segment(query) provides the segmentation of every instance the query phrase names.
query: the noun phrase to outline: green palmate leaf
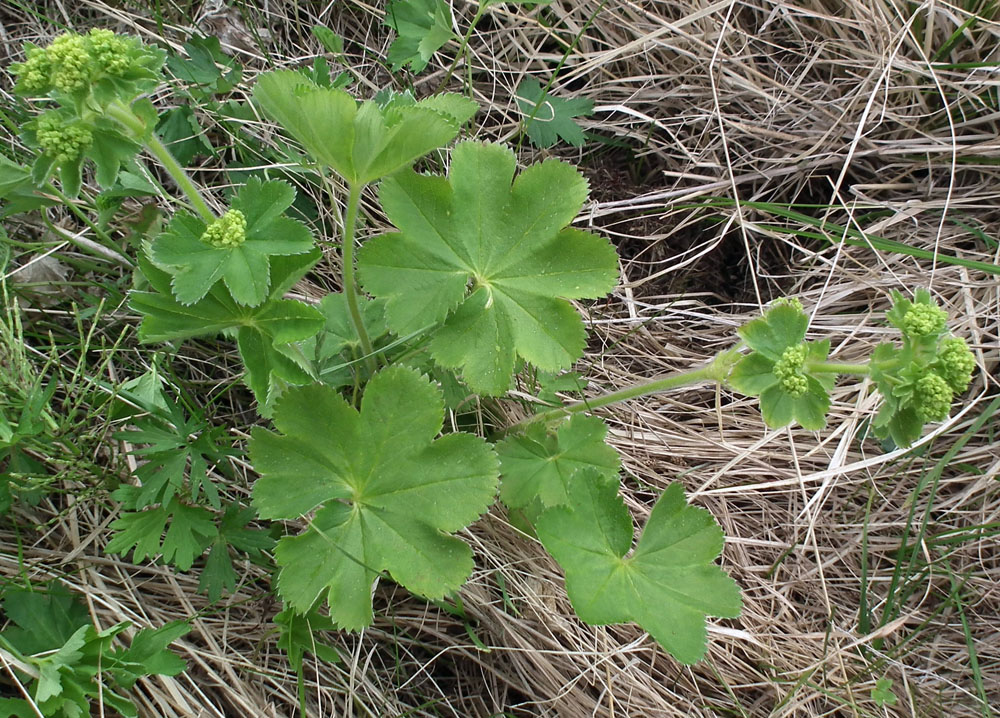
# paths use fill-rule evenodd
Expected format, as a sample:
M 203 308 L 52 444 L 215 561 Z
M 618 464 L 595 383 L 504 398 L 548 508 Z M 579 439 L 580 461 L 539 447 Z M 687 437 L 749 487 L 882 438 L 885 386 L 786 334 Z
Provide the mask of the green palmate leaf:
M 142 341 L 172 341 L 236 330 L 238 342 L 247 370 L 247 382 L 261 405 L 265 406 L 274 378 L 291 383 L 307 383 L 310 376 L 284 354 L 278 351 L 275 346 L 307 339 L 320 330 L 325 322 L 323 316 L 315 309 L 295 300 L 280 299 L 281 294 L 316 262 L 320 253 L 314 250 L 308 254 L 271 258 L 270 293 L 268 300 L 255 307 L 244 306 L 235 302 L 223 286 L 217 285 L 202 300 L 190 305 L 180 304 L 170 293 L 170 277 L 140 255 L 140 266 L 154 291 L 132 293 L 130 303 L 132 309 L 144 315 L 138 335 Z
M 462 585 L 472 568 L 471 549 L 451 534 L 467 526 L 488 508 L 496 490 L 497 460 L 486 441 L 461 432 L 434 439 L 442 428 L 443 404 L 440 390 L 416 371 L 398 366 L 383 370 L 368 383 L 359 413 L 329 387 L 317 385 L 289 390 L 278 402 L 273 421 L 282 436 L 255 427 L 250 444 L 250 456 L 261 477 L 254 487 L 254 503 L 263 518 L 290 519 L 316 512 L 302 535 L 280 539 L 274 556 L 281 567 L 277 590 L 293 609 L 306 613 L 320 597 L 326 595 L 334 620 L 345 629 L 360 629 L 372 621 L 371 587 L 379 572 L 386 571 L 399 583 L 418 594 L 437 599 Z
M 738 330 L 739 335 L 751 349 L 774 361 L 780 358 L 785 349 L 800 344 L 804 339 L 808 326 L 808 317 L 796 300 L 778 300 L 762 317 L 749 322 Z
M 574 478 L 570 488 L 570 506 L 546 510 L 537 523 L 538 537 L 565 570 L 567 590 L 579 618 L 594 626 L 635 621 L 679 661 L 692 664 L 704 655 L 706 644 L 705 616 L 738 617 L 742 602 L 737 584 L 714 562 L 723 547 L 723 533 L 707 511 L 687 504 L 680 484 L 671 484 L 654 506 L 641 537 L 631 554 L 634 530 L 627 508 L 617 493 L 618 480 L 583 471 Z
M 387 59 L 391 64 L 393 72 L 397 72 L 408 63 L 414 73 L 420 73 L 427 65 L 434 53 L 455 36 L 452 30 L 450 14 L 447 4 L 441 0 L 391 0 L 386 9 L 385 24 L 397 32 L 397 37 L 389 48 Z
M 178 214 L 164 233 L 151 244 L 151 259 L 173 275 L 172 290 L 180 304 L 190 305 L 201 300 L 218 281 L 222 280 L 232 296 L 240 305 L 257 306 L 267 298 L 270 290 L 270 257 L 305 254 L 313 249 L 312 237 L 305 225 L 281 215 L 295 200 L 295 190 L 283 181 L 263 181 L 252 177 L 232 201 L 233 210 L 239 211 L 245 221 L 245 239 L 220 246 L 205 240 L 207 225 L 199 218 L 186 213 Z
M 85 606 L 76 600 L 68 590 L 58 584 L 52 584 L 43 590 L 9 586 L 3 590 L 3 612 L 6 618 L 14 624 L 3 631 L 2 636 L 22 654 L 29 655 L 54 650 L 64 645 L 74 633 L 82 627 L 91 623 L 90 615 Z
M 104 550 L 108 553 L 125 554 L 133 550 L 133 561 L 140 561 L 147 557 L 152 558 L 161 553 L 165 562 L 185 571 L 189 570 L 197 557 L 201 555 L 218 533 L 210 512 L 203 508 L 182 504 L 174 498 L 167 504 L 140 512 L 125 513 L 109 527 L 116 532 Z
M 523 80 L 517 90 L 517 99 L 518 105 L 525 119 L 525 130 L 530 140 L 535 146 L 545 148 L 551 147 L 560 139 L 574 146 L 581 146 L 585 139 L 583 131 L 572 118 L 593 115 L 594 101 L 587 98 L 562 99 L 548 94 L 537 80 L 529 77 Z
M 572 477 L 585 468 L 605 478 L 616 477 L 620 466 L 620 459 L 617 452 L 605 442 L 608 427 L 600 418 L 577 414 L 561 425 L 555 435 L 550 434 L 545 426 L 535 424 L 528 427 L 524 435 L 511 437 L 497 444 L 496 449 L 500 458 L 502 480 L 500 497 L 506 505 L 512 508 L 526 507 L 537 498 L 545 508 L 567 504 Z
M 384 109 L 371 100 L 359 104 L 345 91 L 333 88 L 321 88 L 298 72 L 276 71 L 261 76 L 254 90 L 254 98 L 266 112 L 300 142 L 314 159 L 334 170 L 352 184 L 367 184 L 406 167 L 428 152 L 445 145 L 456 137 L 461 126 L 475 109 L 475 102 L 455 97 L 418 102 L 405 106 L 394 103 Z
M 587 181 L 571 166 L 553 159 L 528 168 L 514 180 L 516 162 L 512 151 L 500 145 L 466 142 L 456 146 L 449 178 L 403 172 L 383 182 L 380 195 L 386 214 L 401 232 L 372 239 L 360 250 L 359 267 L 363 286 L 376 297 L 385 298 L 387 324 L 396 334 L 409 335 L 443 322 L 429 346 L 434 359 L 444 367 L 460 369 L 470 387 L 477 392 L 498 395 L 509 387 L 517 356 L 550 372 L 567 367 L 582 354 L 586 334 L 581 319 L 566 299 L 599 297 L 612 289 L 618 276 L 615 249 L 604 238 L 565 226 L 577 215 L 587 194 Z

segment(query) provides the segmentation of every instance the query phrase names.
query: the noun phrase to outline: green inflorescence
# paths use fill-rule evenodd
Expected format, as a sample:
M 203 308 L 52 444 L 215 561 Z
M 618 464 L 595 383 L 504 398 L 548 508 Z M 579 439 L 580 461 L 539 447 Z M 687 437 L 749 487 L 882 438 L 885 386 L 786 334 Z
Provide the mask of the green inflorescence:
M 782 388 L 790 395 L 797 398 L 803 396 L 808 390 L 808 381 L 803 370 L 808 351 L 805 343 L 786 348 L 774 366 L 773 373 L 780 381 Z
M 134 69 L 142 66 L 143 49 L 136 39 L 118 35 L 109 30 L 95 28 L 86 35 L 69 32 L 57 36 L 47 48 L 33 47 L 28 48 L 25 62 L 13 64 L 12 70 L 18 77 L 18 89 L 24 93 L 40 94 L 54 90 L 69 94 L 76 93 L 89 87 L 102 76 L 123 77 Z
M 40 116 L 37 122 L 36 135 L 39 144 L 45 152 L 59 163 L 69 162 L 78 159 L 81 155 L 92 143 L 93 137 L 89 128 L 80 123 L 67 124 L 63 116 L 55 112 L 50 112 Z
M 975 358 L 963 338 L 951 336 L 941 340 L 938 346 L 936 369 L 937 373 L 947 382 L 953 392 L 958 393 L 962 392 L 970 385 L 975 365 Z
M 132 63 L 131 52 L 131 45 L 128 38 L 116 34 L 109 30 L 96 28 L 91 30 L 88 37 L 90 46 L 91 56 L 98 67 L 109 75 L 123 75 L 130 67 Z
M 74 33 L 66 33 L 54 39 L 47 50 L 51 72 L 50 76 L 52 85 L 59 91 L 70 93 L 85 88 L 90 82 L 92 74 L 90 66 L 91 62 L 91 56 L 88 50 L 85 37 Z
M 924 421 L 943 421 L 948 415 L 953 397 L 953 391 L 948 382 L 937 373 L 930 371 L 915 381 L 913 388 L 913 406 L 918 416 Z
M 914 303 L 902 318 L 904 332 L 912 337 L 920 337 L 937 335 L 944 331 L 947 319 L 947 315 L 945 311 L 933 304 Z
M 240 246 L 246 239 L 246 233 L 247 223 L 244 215 L 240 210 L 230 209 L 221 217 L 207 227 L 201 238 L 203 242 L 220 249 L 228 249 Z

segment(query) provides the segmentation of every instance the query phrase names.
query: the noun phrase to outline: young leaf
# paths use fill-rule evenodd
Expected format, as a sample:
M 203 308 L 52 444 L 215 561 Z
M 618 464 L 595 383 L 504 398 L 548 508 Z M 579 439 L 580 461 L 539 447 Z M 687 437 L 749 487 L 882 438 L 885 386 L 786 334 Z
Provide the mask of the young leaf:
M 555 436 L 551 435 L 544 426 L 538 424 L 530 425 L 524 435 L 510 437 L 497 444 L 496 449 L 501 461 L 501 482 L 500 498 L 509 508 L 523 508 L 538 498 L 545 508 L 566 504 L 569 500 L 568 493 L 572 478 L 580 471 L 586 469 L 603 477 L 616 477 L 620 467 L 620 459 L 617 452 L 604 441 L 607 433 L 607 425 L 598 417 L 576 414 L 560 426 Z
M 406 167 L 427 153 L 448 143 L 456 137 L 466 118 L 449 113 L 449 107 L 475 107 L 470 100 L 422 101 L 409 106 L 394 105 L 383 110 L 373 100 L 357 104 L 352 96 L 342 90 L 320 87 L 295 71 L 276 71 L 260 76 L 253 94 L 256 102 L 303 146 L 320 163 L 333 169 L 351 184 L 367 184 Z
M 443 424 L 443 403 L 440 390 L 417 372 L 397 365 L 379 372 L 367 385 L 359 412 L 348 405 L 334 389 L 321 385 L 291 389 L 278 401 L 273 420 L 281 435 L 255 427 L 250 444 L 250 456 L 261 477 L 254 486 L 254 504 L 263 518 L 292 519 L 316 512 L 303 534 L 281 539 L 274 554 L 279 565 L 278 590 L 283 599 L 298 612 L 307 612 L 322 594 L 328 599 L 333 619 L 342 627 L 357 630 L 372 623 L 371 585 L 380 571 L 388 571 L 395 581 L 417 594 L 437 599 L 460 587 L 473 567 L 470 547 L 452 535 L 477 519 L 488 507 L 496 491 L 497 458 L 483 439 L 459 432 L 435 439 Z
M 549 372 L 567 367 L 582 354 L 586 335 L 581 319 L 566 299 L 599 297 L 612 289 L 618 277 L 615 249 L 604 238 L 566 226 L 579 211 L 587 194 L 587 181 L 572 166 L 553 159 L 528 168 L 514 180 L 516 162 L 513 152 L 500 145 L 467 142 L 456 145 L 449 177 L 423 176 L 407 170 L 384 181 L 380 195 L 387 215 L 400 232 L 371 239 L 360 251 L 359 266 L 363 286 L 374 296 L 386 299 L 386 318 L 391 330 L 402 336 L 442 323 L 429 348 L 435 360 L 444 367 L 461 369 L 466 382 L 476 392 L 498 395 L 509 387 L 517 356 Z
M 270 290 L 270 257 L 305 254 L 313 249 L 312 237 L 305 225 L 281 215 L 295 200 L 295 192 L 291 185 L 281 181 L 263 181 L 253 176 L 232 201 L 232 210 L 210 227 L 199 218 L 186 213 L 178 214 L 164 233 L 151 244 L 151 259 L 173 275 L 172 286 L 173 293 L 181 304 L 190 305 L 204 298 L 220 278 L 240 305 L 257 306 L 267 298 Z M 221 240 L 208 239 L 219 222 L 225 222 L 233 211 L 246 223 L 244 228 L 232 228 L 233 233 L 242 235 Z
M 713 562 L 723 547 L 723 533 L 707 511 L 687 504 L 681 484 L 671 484 L 652 509 L 641 537 L 632 553 L 633 527 L 627 508 L 617 493 L 617 480 L 588 471 L 577 473 L 570 485 L 569 506 L 549 509 L 539 518 L 536 528 L 539 539 L 565 570 L 567 591 L 579 618 L 593 626 L 635 621 L 680 662 L 690 664 L 702 659 L 706 646 L 705 616 L 737 617 L 741 610 L 740 592 L 735 582 Z
M 548 94 L 537 80 L 531 77 L 526 77 L 517 88 L 517 102 L 524 117 L 525 129 L 529 139 L 536 147 L 545 148 L 551 147 L 560 139 L 574 146 L 581 146 L 585 139 L 583 131 L 572 118 L 593 115 L 594 101 L 588 98 L 561 99 Z
M 455 36 L 452 30 L 450 15 L 447 4 L 441 0 L 391 0 L 386 9 L 385 24 L 395 30 L 398 35 L 390 47 L 387 56 L 393 72 L 397 72 L 408 63 L 416 75 L 424 70 L 434 53 Z

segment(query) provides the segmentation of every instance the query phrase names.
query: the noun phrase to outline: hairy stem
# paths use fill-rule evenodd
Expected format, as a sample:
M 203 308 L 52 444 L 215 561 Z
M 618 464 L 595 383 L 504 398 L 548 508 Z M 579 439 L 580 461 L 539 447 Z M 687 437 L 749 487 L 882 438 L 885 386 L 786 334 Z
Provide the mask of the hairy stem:
M 656 379 L 640 383 L 624 389 L 535 414 L 512 425 L 507 431 L 538 422 L 547 423 L 562 417 L 619 403 L 627 400 L 658 393 L 705 382 L 723 383 L 739 357 L 738 350 L 729 350 L 720 353 L 709 364 L 698 369 L 674 372 Z
M 362 320 L 358 302 L 358 289 L 356 284 L 354 262 L 354 251 L 355 231 L 360 202 L 361 186 L 352 182 L 349 186 L 349 193 L 344 222 L 342 253 L 343 290 L 346 298 L 351 318 L 358 336 L 368 369 L 374 374 L 377 368 L 372 344 Z
M 868 376 L 870 373 L 869 363 L 815 362 L 808 362 L 805 368 L 807 372 L 814 373 L 828 373 L 861 376 Z
M 152 128 L 147 128 L 143 120 L 121 101 L 116 100 L 107 107 L 107 115 L 127 129 L 135 141 L 142 143 L 168 173 L 188 199 L 190 203 L 201 219 L 209 225 L 217 218 L 207 204 L 196 186 L 169 150 L 156 136 Z

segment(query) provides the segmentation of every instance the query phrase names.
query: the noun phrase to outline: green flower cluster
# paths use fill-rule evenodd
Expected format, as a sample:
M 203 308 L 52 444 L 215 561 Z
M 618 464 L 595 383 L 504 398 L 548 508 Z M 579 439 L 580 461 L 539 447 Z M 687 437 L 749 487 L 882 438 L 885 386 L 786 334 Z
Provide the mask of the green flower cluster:
M 774 365 L 772 371 L 779 380 L 782 387 L 786 393 L 795 398 L 803 396 L 808 390 L 808 380 L 803 370 L 808 353 L 808 349 L 805 342 L 785 349 L 778 360 Z
M 220 249 L 230 249 L 242 245 L 246 239 L 247 222 L 243 213 L 236 209 L 229 209 L 224 215 L 208 226 L 201 237 L 201 241 Z
M 914 338 L 941 334 L 945 328 L 947 320 L 947 312 L 932 304 L 914 303 L 903 316 L 901 328 L 906 335 Z
M 60 112 L 52 111 L 44 114 L 38 118 L 35 132 L 39 146 L 59 164 L 71 162 L 79 158 L 93 142 L 93 136 L 91 130 L 85 125 L 79 122 L 67 123 L 66 119 Z
M 873 424 L 877 437 L 891 437 L 898 446 L 906 446 L 920 437 L 924 423 L 946 420 L 955 396 L 968 389 L 975 366 L 975 359 L 964 339 L 946 334 L 947 314 L 933 300 L 927 290 L 918 290 L 912 302 L 896 292 L 894 305 L 887 315 L 888 321 L 902 331 L 903 339 L 901 348 L 887 343 L 878 346 L 872 356 L 870 373 L 885 401 Z
M 12 70 L 18 77 L 17 89 L 28 94 L 42 94 L 54 90 L 68 94 L 72 94 L 85 90 L 102 77 L 124 77 L 133 70 L 143 68 L 145 53 L 137 40 L 117 35 L 109 30 L 93 29 L 86 35 L 68 32 L 56 37 L 47 48 L 28 47 L 25 62 L 13 64 Z

